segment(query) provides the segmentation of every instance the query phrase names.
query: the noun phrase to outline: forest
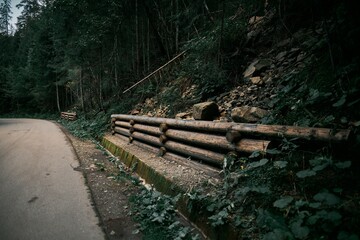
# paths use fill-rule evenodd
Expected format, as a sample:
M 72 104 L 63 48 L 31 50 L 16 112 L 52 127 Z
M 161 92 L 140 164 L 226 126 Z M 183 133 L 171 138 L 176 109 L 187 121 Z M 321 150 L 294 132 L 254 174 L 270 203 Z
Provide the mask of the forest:
M 174 79 L 182 79 L 198 86 L 198 100 L 206 99 L 238 85 L 243 81 L 242 74 L 248 62 L 261 48 L 268 47 L 285 35 L 291 35 L 303 27 L 315 28 L 319 21 L 327 24 L 327 38 L 324 49 L 330 60 L 336 76 L 345 71 L 350 75 L 355 75 L 359 52 L 359 21 L 355 14 L 354 1 L 322 1 L 270 0 L 242 1 L 226 0 L 221 1 L 207 0 L 196 1 L 178 0 L 148 0 L 144 1 L 132 0 L 117 1 L 111 0 L 98 1 L 84 0 L 23 0 L 16 6 L 22 9 L 15 28 L 10 26 L 9 21 L 11 17 L 11 0 L 2 0 L 0 13 L 0 113 L 21 112 L 57 112 L 73 108 L 78 111 L 87 112 L 115 107 L 116 111 L 128 111 L 137 103 L 152 95 L 157 88 Z M 250 18 L 254 16 L 262 16 L 270 13 L 274 15 L 270 23 L 276 29 L 261 46 L 256 44 L 257 39 L 249 40 L 246 36 Z M 164 73 L 145 84 L 146 87 L 134 89 L 131 93 L 123 94 L 124 90 L 183 51 L 187 51 L 185 59 Z

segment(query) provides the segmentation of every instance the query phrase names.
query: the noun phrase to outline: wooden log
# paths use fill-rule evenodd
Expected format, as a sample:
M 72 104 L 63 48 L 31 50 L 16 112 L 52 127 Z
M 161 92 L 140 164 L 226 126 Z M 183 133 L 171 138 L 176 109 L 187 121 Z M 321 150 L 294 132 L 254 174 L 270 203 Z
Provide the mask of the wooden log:
M 129 131 L 127 130 L 129 129 L 125 129 L 120 127 L 115 127 L 114 130 L 115 132 L 127 137 L 130 137 L 131 135 Z
M 76 120 L 77 116 L 77 115 L 76 113 L 66 112 L 61 112 L 60 115 L 60 117 L 66 120 L 68 120 L 72 121 Z
M 266 140 L 245 139 L 242 139 L 235 144 L 235 150 L 241 152 L 248 153 L 250 154 L 256 151 L 258 151 L 264 154 L 266 154 L 267 150 L 270 148 L 271 144 L 271 142 Z
M 159 141 L 162 143 L 164 143 L 169 139 L 165 136 L 167 135 L 162 135 L 159 137 Z
M 170 161 L 174 161 L 181 165 L 196 169 L 199 171 L 203 171 L 208 175 L 218 179 L 220 178 L 219 174 L 219 170 L 210 166 L 205 165 L 203 164 L 199 164 L 184 157 L 171 152 L 166 151 L 165 156 L 164 154 L 163 158 Z M 132 144 L 136 146 L 154 153 L 154 154 L 159 153 L 159 152 L 158 148 L 154 147 L 151 146 L 139 141 L 135 140 L 134 140 Z M 117 136 L 123 140 L 123 141 L 127 141 L 126 137 L 119 135 Z
M 213 148 L 233 151 L 237 151 L 247 153 L 251 153 L 255 151 L 266 152 L 270 144 L 270 141 L 266 140 L 243 139 L 235 141 L 234 144 L 229 143 L 224 136 L 213 135 L 209 134 L 195 133 L 187 131 L 169 129 L 163 134 L 169 138 L 185 142 L 189 144 L 196 144 L 205 148 L 209 149 Z
M 172 141 L 167 141 L 164 145 L 166 148 L 176 153 L 178 153 L 182 154 L 186 156 L 193 157 L 196 159 L 202 160 L 205 162 L 218 166 L 222 166 L 223 162 L 224 155 L 222 154 L 207 150 L 179 143 Z
M 127 128 L 131 130 L 132 129 L 135 131 L 137 131 L 150 134 L 153 135 L 160 136 L 161 134 L 159 128 L 153 126 L 149 126 L 140 124 L 135 123 L 137 124 L 131 125 L 130 123 L 122 121 L 115 121 L 115 126 L 118 126 L 123 128 Z
M 235 148 L 230 146 L 232 145 L 228 143 L 224 136 L 213 135 L 200 133 L 196 133 L 188 131 L 169 129 L 163 134 L 168 137 L 175 140 L 179 140 L 187 143 L 200 145 L 204 147 L 213 148 L 211 147 L 226 149 L 231 148 Z
M 115 126 L 118 126 L 124 128 L 128 128 L 128 129 L 132 127 L 132 126 L 129 122 L 119 121 L 115 121 Z
M 133 128 L 137 131 L 153 135 L 158 136 L 162 135 L 161 134 L 161 133 L 158 127 L 149 126 L 140 124 L 137 124 L 133 125 Z
M 165 133 L 168 129 L 168 125 L 165 123 L 161 123 L 159 128 L 162 133 Z
M 119 114 L 114 114 L 110 116 L 117 119 L 117 120 L 128 121 L 132 120 L 139 123 L 150 125 L 156 125 L 158 126 L 163 123 L 167 125 L 170 128 L 178 128 L 188 130 L 192 130 L 209 132 L 213 132 L 226 133 L 229 128 L 234 124 L 232 123 L 223 123 L 207 121 L 182 120 L 178 119 L 159 118 L 155 118 L 143 116 L 138 116 Z
M 167 151 L 165 147 L 160 147 L 159 152 L 158 153 L 160 157 L 161 155 L 161 157 L 165 155 Z
M 240 140 L 241 138 L 242 137 L 240 132 L 232 130 L 228 130 L 230 131 L 227 131 L 226 136 L 226 140 L 231 143 L 234 143 Z
M 316 128 L 304 127 L 290 126 L 272 125 L 250 124 L 237 124 L 232 126 L 232 130 L 240 132 L 241 134 L 273 137 L 276 138 L 280 138 L 284 137 L 289 138 L 297 138 L 309 140 L 322 141 L 335 141 L 333 142 L 348 141 L 350 134 L 350 130 L 338 130 L 323 128 Z
M 347 141 L 350 137 L 351 131 L 346 129 L 338 130 L 323 128 L 315 128 L 291 126 L 269 125 L 239 123 L 221 123 L 206 121 L 195 121 L 161 118 L 153 118 L 142 116 L 136 116 L 120 114 L 115 114 L 111 117 L 125 121 L 134 121 L 152 125 L 159 125 L 163 122 L 172 128 L 178 128 L 186 130 L 191 130 L 209 132 L 225 133 L 229 130 L 236 131 L 244 135 L 264 136 L 271 138 L 279 138 L 283 137 L 292 138 L 296 138 L 319 141 L 331 141 L 336 142 Z
M 139 140 L 156 146 L 160 147 L 163 145 L 159 142 L 158 138 L 153 136 L 138 132 L 135 132 L 131 135 L 134 139 Z

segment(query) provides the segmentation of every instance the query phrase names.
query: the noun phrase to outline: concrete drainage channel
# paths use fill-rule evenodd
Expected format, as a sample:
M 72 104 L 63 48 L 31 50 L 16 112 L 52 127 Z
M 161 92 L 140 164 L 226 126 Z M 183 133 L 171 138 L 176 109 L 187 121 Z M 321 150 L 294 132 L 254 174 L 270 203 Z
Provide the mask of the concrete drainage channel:
M 228 153 L 247 156 L 256 150 L 266 156 L 270 150 L 277 145 L 282 138 L 296 138 L 305 143 L 309 141 L 323 143 L 339 143 L 347 141 L 350 137 L 350 131 L 321 128 L 310 128 L 290 126 L 280 126 L 253 124 L 212 122 L 208 121 L 193 121 L 146 117 L 129 115 L 116 114 L 111 116 L 112 128 L 112 135 L 106 135 L 102 140 L 102 145 L 121 160 L 124 164 L 131 168 L 148 183 L 153 185 L 157 190 L 167 195 L 174 196 L 180 193 L 182 197 L 178 204 L 178 210 L 200 229 L 211 239 L 237 239 L 239 233 L 235 227 L 229 224 L 213 229 L 208 222 L 206 213 L 191 212 L 187 207 L 187 200 L 185 193 L 191 189 L 195 189 L 203 184 L 213 184 L 222 183 L 219 173 L 222 167 L 224 158 Z

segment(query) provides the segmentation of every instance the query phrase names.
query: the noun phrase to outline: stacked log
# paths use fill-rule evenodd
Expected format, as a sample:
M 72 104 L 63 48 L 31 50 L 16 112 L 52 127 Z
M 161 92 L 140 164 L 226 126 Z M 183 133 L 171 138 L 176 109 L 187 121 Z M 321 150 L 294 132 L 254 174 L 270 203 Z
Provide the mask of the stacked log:
M 60 116 L 63 120 L 64 119 L 71 121 L 75 121 L 77 118 L 77 114 L 72 112 L 61 112 Z
M 117 114 L 112 115 L 112 124 L 113 134 L 119 134 L 128 138 L 130 143 L 135 140 L 159 149 L 159 155 L 163 156 L 170 153 L 179 154 L 186 158 L 194 159 L 220 167 L 222 166 L 224 157 L 227 153 L 232 152 L 239 154 L 250 154 L 256 151 L 266 155 L 268 149 L 273 147 L 274 140 L 285 138 L 296 138 L 309 141 L 332 142 L 339 142 L 348 141 L 350 134 L 350 130 L 338 130 L 323 128 L 314 128 L 291 126 L 268 125 L 237 123 L 225 123 L 206 121 L 183 120 L 163 118 L 153 118 L 144 116 L 140 116 Z

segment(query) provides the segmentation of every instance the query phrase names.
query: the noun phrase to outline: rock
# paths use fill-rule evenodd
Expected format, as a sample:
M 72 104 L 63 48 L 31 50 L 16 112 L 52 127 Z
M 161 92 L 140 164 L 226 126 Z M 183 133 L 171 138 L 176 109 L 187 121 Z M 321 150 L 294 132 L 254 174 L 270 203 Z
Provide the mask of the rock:
M 284 52 L 280 52 L 279 54 L 276 54 L 278 55 L 274 58 L 278 61 L 282 61 L 285 56 L 287 55 L 287 51 L 282 51 Z
M 191 113 L 185 112 L 180 113 L 176 114 L 175 119 L 188 119 L 186 118 L 190 117 Z
M 303 61 L 305 58 L 306 54 L 304 53 L 300 53 L 297 57 L 296 61 L 299 62 Z
M 259 77 L 251 77 L 250 80 L 253 84 L 257 85 L 261 85 L 263 82 L 261 78 Z
M 254 64 L 256 71 L 261 71 L 269 67 L 271 64 L 272 63 L 271 60 L 267 59 L 263 59 L 259 60 L 255 65 Z
M 254 60 L 248 67 L 243 74 L 244 78 L 247 78 L 252 77 L 255 72 L 259 72 L 264 70 L 270 67 L 272 63 L 271 60 L 267 59 L 263 59 L 259 60 Z
M 137 115 L 141 112 L 139 110 L 135 109 L 131 111 L 130 114 L 133 115 Z
M 268 114 L 268 111 L 262 109 L 257 107 L 243 106 L 242 107 L 238 107 L 233 109 L 231 113 L 231 115 L 232 119 L 236 122 L 240 122 L 253 123 L 258 121 L 264 117 Z
M 193 108 L 193 115 L 194 119 L 199 120 L 212 120 L 216 118 L 219 114 L 219 112 L 218 105 L 213 102 L 202 102 L 204 103 L 199 103 L 194 105 Z
M 291 39 L 289 38 L 287 39 L 286 39 L 282 41 L 281 41 L 275 46 L 279 47 L 283 47 L 291 43 Z
M 252 75 L 256 70 L 255 66 L 259 61 L 260 60 L 256 60 L 252 62 L 248 67 L 243 74 L 244 78 L 251 77 Z

